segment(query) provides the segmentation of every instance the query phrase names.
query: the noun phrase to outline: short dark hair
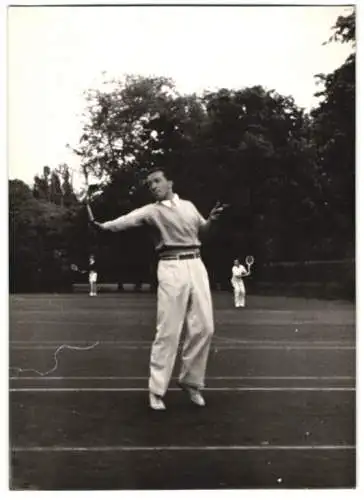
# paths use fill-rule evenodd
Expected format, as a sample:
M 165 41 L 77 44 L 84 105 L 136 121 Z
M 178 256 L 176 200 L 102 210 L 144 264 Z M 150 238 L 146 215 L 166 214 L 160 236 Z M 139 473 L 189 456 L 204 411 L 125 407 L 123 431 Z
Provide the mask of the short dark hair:
M 168 181 L 171 181 L 172 179 L 169 173 L 168 169 L 167 169 L 164 167 L 152 167 L 146 174 L 146 179 L 152 174 L 154 173 L 161 172 Z

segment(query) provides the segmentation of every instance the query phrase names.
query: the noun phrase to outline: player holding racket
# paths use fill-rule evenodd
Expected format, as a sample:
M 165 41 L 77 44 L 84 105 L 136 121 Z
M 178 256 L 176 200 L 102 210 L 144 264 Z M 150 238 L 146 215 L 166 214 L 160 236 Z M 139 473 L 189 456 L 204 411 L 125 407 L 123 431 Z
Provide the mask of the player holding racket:
M 231 283 L 233 287 L 234 300 L 234 304 L 236 308 L 240 308 L 245 307 L 246 303 L 246 291 L 243 279 L 243 277 L 249 276 L 251 273 L 251 267 L 253 263 L 254 259 L 246 257 L 247 270 L 240 262 L 238 258 L 234 260 L 234 264 L 232 268 L 232 272 Z
M 91 255 L 89 261 L 89 278 L 90 290 L 89 295 L 92 296 L 96 296 L 97 294 L 97 278 L 98 276 L 96 268 L 95 259 L 93 255 Z
M 81 269 L 75 264 L 71 264 L 71 270 L 76 273 L 86 274 L 87 272 L 90 287 L 89 291 L 89 295 L 92 296 L 97 296 L 97 280 L 98 276 L 96 267 L 95 258 L 92 254 L 89 259 L 89 265 L 88 270 Z M 89 205 L 87 205 L 89 214 L 91 209 Z
M 156 336 L 151 349 L 149 387 L 149 405 L 154 410 L 165 410 L 165 405 L 163 399 L 168 387 L 175 362 L 182 327 L 186 319 L 187 332 L 182 351 L 182 359 L 179 384 L 188 394 L 192 402 L 198 406 L 206 406 L 201 391 L 204 386 L 205 372 L 214 326 L 211 296 L 207 271 L 200 257 L 201 235 L 207 231 L 219 217 L 226 206 L 219 203 L 213 208 L 206 221 L 191 202 L 180 198 L 173 191 L 173 183 L 163 169 L 156 169 L 147 175 L 146 184 L 155 201 L 109 222 L 99 223 L 95 221 L 90 207 L 88 208 L 90 221 L 100 230 L 119 231 L 144 225 L 153 226 L 155 241 L 155 248 L 159 258 L 158 269 L 158 295 Z

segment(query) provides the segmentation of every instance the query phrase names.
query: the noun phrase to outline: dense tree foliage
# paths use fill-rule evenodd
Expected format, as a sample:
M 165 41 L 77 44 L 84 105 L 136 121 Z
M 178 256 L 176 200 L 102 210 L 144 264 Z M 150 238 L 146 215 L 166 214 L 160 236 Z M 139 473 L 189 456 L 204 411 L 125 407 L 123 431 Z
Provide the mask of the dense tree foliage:
M 343 255 L 354 257 L 355 213 L 355 53 L 353 52 L 339 68 L 327 75 L 317 75 L 318 80 L 323 88 L 317 94 L 321 99 L 320 105 L 312 111 L 312 128 L 311 132 L 312 140 L 315 145 L 320 176 L 320 184 L 326 208 L 321 227 L 322 243 L 329 249 L 338 247 Z M 354 52 L 355 42 L 355 18 L 354 12 L 346 17 L 339 17 L 334 29 L 334 36 L 329 39 L 351 44 Z
M 57 173 L 45 168 L 45 176 L 36 177 L 33 192 L 24 182 L 17 180 L 9 181 L 10 270 L 10 291 L 57 291 L 71 288 L 73 278 L 70 267 L 71 263 L 76 260 L 85 260 L 85 256 L 80 248 L 80 243 L 87 233 L 87 229 L 82 231 L 86 221 L 81 222 L 83 215 L 73 191 L 66 193 L 70 203 L 61 202 L 61 195 L 59 191 L 59 183 L 55 181 Z
M 154 166 L 162 166 L 170 171 L 177 193 L 192 200 L 205 216 L 218 199 L 231 206 L 204 246 L 204 255 L 213 282 L 228 282 L 232 258 L 252 253 L 257 258 L 256 279 L 268 279 L 267 266 L 282 261 L 310 261 L 354 258 L 355 208 L 355 12 L 339 18 L 327 43 L 351 43 L 354 51 L 343 64 L 329 75 L 317 74 L 319 105 L 308 113 L 296 105 L 293 98 L 259 86 L 237 89 L 223 89 L 198 95 L 180 95 L 172 80 L 162 77 L 127 76 L 125 80 L 108 82 L 106 88 L 89 91 L 83 134 L 74 152 L 80 156 L 84 177 L 95 178 L 103 192 L 92 204 L 98 219 L 103 220 L 118 216 L 149 201 L 143 182 L 146 173 Z M 71 261 L 84 267 L 89 252 L 96 253 L 102 279 L 120 282 L 153 280 L 153 249 L 146 230 L 133 230 L 126 234 L 96 235 L 88 230 L 84 211 L 73 190 L 71 176 L 66 164 L 54 169 L 44 167 L 42 174 L 35 177 L 32 190 L 19 181 L 10 181 L 11 258 L 12 289 L 19 289 L 21 283 L 27 283 L 31 289 L 46 276 L 64 275 Z M 336 280 L 341 280 L 344 275 L 337 273 Z M 73 280 L 69 273 L 65 282 Z M 291 281 L 296 278 L 291 269 Z

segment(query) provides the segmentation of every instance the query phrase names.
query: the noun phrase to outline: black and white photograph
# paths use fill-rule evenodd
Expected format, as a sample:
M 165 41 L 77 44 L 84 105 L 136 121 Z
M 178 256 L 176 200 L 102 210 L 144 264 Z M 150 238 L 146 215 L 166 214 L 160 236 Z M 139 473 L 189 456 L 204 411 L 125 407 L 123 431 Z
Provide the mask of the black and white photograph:
M 357 8 L 355 4 L 134 4 L 67 4 L 22 2 L 6 7 L 7 50 L 6 57 L 8 225 L 8 414 L 8 491 L 185 491 L 278 490 L 357 490 L 356 181 L 356 34 Z

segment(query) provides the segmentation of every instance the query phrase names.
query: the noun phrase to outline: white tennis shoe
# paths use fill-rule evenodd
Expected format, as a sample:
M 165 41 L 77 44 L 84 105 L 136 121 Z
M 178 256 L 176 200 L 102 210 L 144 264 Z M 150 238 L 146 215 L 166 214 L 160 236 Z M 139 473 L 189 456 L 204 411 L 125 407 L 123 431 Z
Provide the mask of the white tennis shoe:
M 193 403 L 197 406 L 202 407 L 206 406 L 206 403 L 199 389 L 190 386 L 179 382 L 178 385 L 188 394 L 191 401 Z
M 166 410 L 166 407 L 162 399 L 162 397 L 150 392 L 149 395 L 149 405 L 151 409 L 159 411 L 164 410 Z

